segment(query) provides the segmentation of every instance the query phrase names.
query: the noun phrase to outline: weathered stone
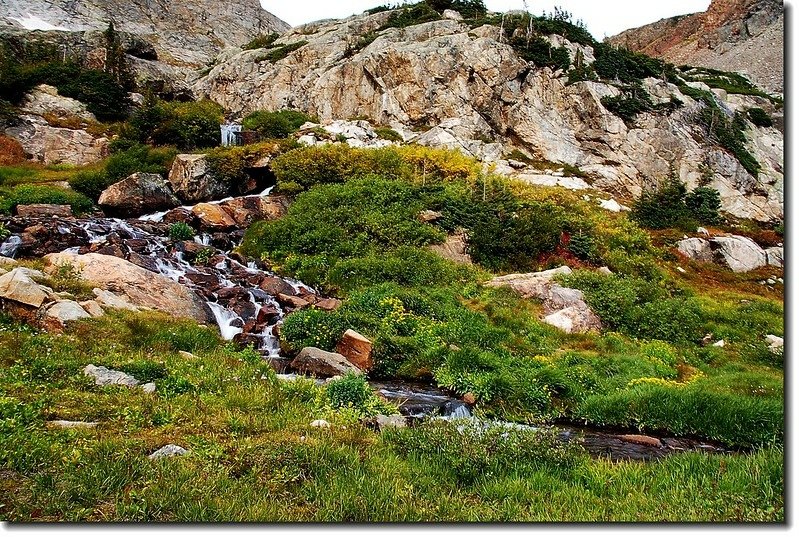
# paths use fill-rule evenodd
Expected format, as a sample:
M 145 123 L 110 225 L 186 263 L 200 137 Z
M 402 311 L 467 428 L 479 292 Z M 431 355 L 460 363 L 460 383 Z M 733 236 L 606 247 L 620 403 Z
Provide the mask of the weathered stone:
M 95 288 L 92 293 L 96 296 L 95 301 L 98 305 L 112 309 L 131 311 L 140 311 L 141 309 L 126 299 L 106 290 Z
M 299 309 L 304 308 L 310 305 L 308 301 L 300 297 L 295 296 L 287 295 L 281 293 L 276 296 L 277 301 L 282 305 L 290 307 L 295 309 Z
M 215 178 L 209 170 L 206 155 L 200 154 L 180 154 L 175 157 L 168 178 L 168 182 L 176 196 L 184 203 L 190 203 L 205 202 L 226 197 L 230 186 Z
M 274 220 L 280 218 L 286 214 L 289 203 L 287 198 L 280 196 L 270 196 L 266 197 L 252 196 L 245 196 L 226 201 L 220 204 L 221 208 L 230 215 L 239 227 L 246 228 L 250 226 L 254 221 L 261 220 Z
M 544 299 L 551 283 L 552 279 L 559 275 L 569 275 L 573 271 L 567 266 L 563 266 L 556 269 L 535 273 L 519 274 L 512 274 L 494 278 L 485 284 L 489 287 L 509 287 L 525 298 L 535 298 Z
M 291 363 L 291 367 L 302 374 L 309 374 L 323 378 L 350 373 L 360 374 L 361 370 L 340 354 L 328 352 L 312 347 L 305 347 Z
M 784 339 L 775 335 L 770 334 L 765 337 L 766 342 L 769 346 L 769 350 L 774 353 L 778 353 L 783 352 L 784 346 Z
M 419 221 L 426 223 L 430 223 L 435 222 L 443 218 L 443 213 L 437 211 L 427 210 L 423 210 L 419 215 Z
M 677 246 L 680 253 L 693 260 L 704 262 L 713 262 L 713 252 L 709 241 L 701 238 L 688 238 L 680 241 Z
M 192 213 L 198 220 L 201 229 L 208 231 L 221 231 L 230 230 L 236 228 L 237 224 L 233 217 L 218 204 L 200 203 L 192 208 Z
M 58 89 L 52 86 L 45 84 L 40 84 L 34 88 L 27 94 L 20 107 L 23 112 L 40 116 L 48 115 L 62 119 L 67 119 L 76 118 L 85 122 L 96 121 L 96 117 L 88 111 L 86 105 L 77 100 L 67 97 L 59 95 Z
M 67 323 L 83 319 L 91 318 L 91 315 L 84 310 L 77 302 L 70 300 L 62 300 L 47 308 L 42 322 L 45 329 L 49 331 L 58 331 L 62 330 L 66 327 Z
M 80 305 L 91 317 L 96 318 L 101 317 L 105 315 L 105 313 L 99 302 L 92 300 L 87 300 L 89 301 L 80 302 Z
M 660 447 L 663 445 L 659 439 L 653 437 L 642 435 L 628 434 L 630 435 L 620 435 L 619 438 L 624 441 L 627 442 L 643 445 L 654 447 Z
M 363 371 L 369 371 L 373 365 L 373 344 L 369 339 L 353 330 L 349 329 L 343 335 L 336 348 L 336 351 L 347 359 L 351 363 Z
M 724 261 L 733 272 L 747 272 L 767 265 L 767 256 L 765 251 L 752 240 L 746 237 L 738 236 L 720 236 L 713 239 L 717 255 L 721 255 Z
M 313 420 L 315 421 L 311 422 L 310 426 L 314 428 L 323 428 L 327 429 L 331 427 L 331 424 L 325 420 Z
M 39 308 L 48 298 L 48 293 L 46 289 L 35 282 L 24 268 L 16 268 L 6 274 L 0 276 L 0 299 L 17 303 L 34 308 Z
M 18 205 L 16 208 L 16 214 L 20 217 L 31 217 L 35 218 L 40 217 L 56 217 L 67 218 L 73 216 L 71 206 L 67 205 L 37 204 L 32 204 L 28 205 Z
M 192 318 L 203 323 L 214 323 L 214 318 L 204 300 L 187 288 L 165 276 L 148 271 L 120 258 L 96 254 L 80 255 L 65 252 L 58 254 L 51 254 L 44 257 L 49 269 L 60 264 L 69 263 L 79 271 L 81 278 L 96 285 L 100 288 L 125 295 L 128 301 L 136 306 L 154 309 L 181 318 Z M 98 300 L 103 304 L 104 300 L 98 295 Z
M 98 427 L 100 424 L 97 422 L 69 421 L 67 420 L 52 420 L 47 422 L 48 427 L 64 429 L 92 429 Z
M 601 322 L 597 315 L 587 306 L 581 307 L 571 306 L 544 317 L 544 322 L 562 330 L 567 333 L 586 333 L 594 331 L 599 331 L 602 327 Z
M 90 364 L 85 367 L 84 372 L 85 376 L 92 376 L 95 380 L 95 384 L 99 386 L 118 385 L 125 386 L 131 388 L 140 385 L 139 381 L 132 376 L 126 373 L 109 369 L 103 366 L 97 366 Z
M 370 421 L 381 431 L 386 429 L 407 428 L 407 419 L 401 415 L 394 415 L 390 416 L 382 415 L 378 415 L 371 419 Z
M 167 184 L 160 175 L 148 173 L 135 173 L 127 178 L 107 188 L 100 196 L 98 203 L 105 212 L 113 216 L 132 217 L 139 216 L 149 213 L 171 209 L 178 206 L 180 202 L 172 193 Z
M 326 298 L 318 301 L 313 305 L 318 309 L 326 311 L 334 311 L 338 309 L 342 305 L 342 301 L 338 299 L 332 298 Z
M 6 129 L 5 134 L 18 141 L 29 159 L 46 165 L 61 164 L 68 164 L 76 166 L 84 166 L 96 163 L 107 157 L 109 153 L 109 140 L 104 137 L 96 137 L 82 129 L 71 129 L 51 126 L 39 116 L 22 115 L 18 125 Z
M 170 444 L 161 448 L 147 457 L 151 460 L 155 460 L 159 459 L 185 455 L 190 452 L 182 447 L 174 444 Z
M 784 247 L 772 247 L 765 250 L 767 257 L 767 261 L 770 266 L 782 267 L 784 263 Z
M 446 259 L 459 263 L 468 264 L 472 264 L 472 260 L 470 256 L 467 252 L 467 242 L 465 233 L 461 232 L 448 236 L 446 240 L 443 244 L 430 245 L 429 249 Z

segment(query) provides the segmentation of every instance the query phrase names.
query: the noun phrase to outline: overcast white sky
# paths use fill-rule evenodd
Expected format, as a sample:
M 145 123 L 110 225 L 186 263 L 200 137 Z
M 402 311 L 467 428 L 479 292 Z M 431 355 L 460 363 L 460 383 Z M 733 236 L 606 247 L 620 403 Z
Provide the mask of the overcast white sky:
M 607 36 L 612 36 L 624 30 L 660 20 L 667 17 L 705 11 L 710 4 L 710 0 L 560 0 L 554 2 L 538 0 L 527 0 L 529 11 L 537 15 L 545 11 L 550 13 L 556 5 L 572 13 L 576 19 L 582 19 L 596 38 L 600 40 Z M 304 0 L 300 1 L 272 0 L 260 0 L 265 9 L 294 26 L 326 18 L 343 18 L 382 4 L 396 4 L 399 0 Z M 487 9 L 494 11 L 504 11 L 524 8 L 524 0 L 486 0 Z

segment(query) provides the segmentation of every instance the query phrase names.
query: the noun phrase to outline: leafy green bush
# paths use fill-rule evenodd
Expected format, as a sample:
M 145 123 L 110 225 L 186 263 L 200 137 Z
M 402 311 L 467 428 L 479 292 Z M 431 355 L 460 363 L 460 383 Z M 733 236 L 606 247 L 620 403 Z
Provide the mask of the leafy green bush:
M 0 242 L 2 242 L 6 240 L 11 234 L 10 230 L 6 227 L 4 223 L 0 222 Z
M 46 185 L 24 184 L 10 190 L 0 204 L 0 213 L 10 214 L 18 205 L 41 204 L 70 205 L 74 213 L 79 215 L 90 212 L 93 207 L 92 201 L 82 194 L 63 188 Z
M 67 181 L 72 189 L 86 196 L 96 203 L 102 192 L 117 181 L 109 177 L 105 170 L 85 170 L 79 172 Z
M 458 12 L 466 19 L 472 19 L 486 15 L 487 10 L 483 0 L 424 0 L 428 5 L 440 13 L 446 10 L 453 10 Z
M 640 85 L 627 87 L 622 94 L 616 97 L 606 96 L 601 98 L 602 105 L 609 111 L 623 119 L 627 124 L 632 123 L 639 114 L 653 109 L 654 105 L 647 91 Z
M 618 48 L 606 43 L 595 43 L 594 50 L 596 59 L 592 66 L 602 80 L 617 81 L 626 84 L 638 84 L 644 79 L 650 77 L 659 78 L 675 74 L 674 66 L 663 61 L 638 53 L 632 52 L 626 49 Z
M 299 129 L 305 122 L 315 122 L 317 118 L 313 118 L 299 111 L 291 110 L 281 110 L 275 112 L 259 111 L 253 112 L 244 119 L 243 123 L 243 127 L 248 130 L 255 131 L 265 138 L 270 138 L 274 139 L 285 138 Z
M 224 118 L 222 107 L 209 100 L 193 102 L 164 102 L 149 94 L 142 106 L 135 111 L 130 120 L 131 130 L 130 136 L 142 143 L 157 145 L 173 145 L 182 150 L 190 150 L 214 147 L 220 144 L 220 125 Z
M 183 222 L 178 222 L 170 225 L 169 232 L 170 239 L 174 241 L 183 241 L 192 240 L 196 232 L 192 227 L 187 224 Z
M 402 136 L 398 132 L 393 129 L 386 127 L 379 127 L 375 129 L 375 132 L 379 138 L 390 141 L 395 142 L 402 142 L 403 140 Z
M 614 276 L 605 276 L 594 272 L 579 271 L 565 278 L 566 285 L 584 291 L 587 302 L 600 318 L 607 329 L 620 332 L 630 336 L 648 339 L 656 339 L 672 343 L 695 342 L 702 336 L 702 311 L 696 299 L 682 295 L 678 290 L 671 291 L 666 288 L 640 278 Z
M 570 53 L 563 47 L 554 47 L 545 39 L 541 37 L 536 37 L 528 40 L 520 36 L 511 39 L 510 43 L 514 48 L 522 59 L 526 61 L 532 62 L 538 67 L 549 67 L 555 70 L 561 69 L 566 71 L 571 63 Z
M 329 351 L 333 351 L 346 329 L 340 316 L 334 313 L 313 309 L 309 309 L 292 313 L 286 317 L 281 328 L 281 339 L 292 351 L 299 351 L 306 347 L 314 347 Z
M 396 151 L 391 148 L 375 150 L 357 149 L 343 145 L 315 146 L 296 149 L 280 156 L 273 161 L 272 167 L 277 179 L 277 190 L 287 193 L 298 193 L 318 184 L 341 183 L 350 178 L 376 174 L 389 178 L 400 178 L 408 174 L 407 165 Z
M 335 410 L 344 409 L 354 409 L 360 417 L 370 417 L 380 414 L 389 415 L 398 413 L 396 407 L 383 401 L 376 395 L 363 376 L 349 373 L 343 377 L 328 383 L 325 387 L 325 396 L 329 405 Z
M 274 63 L 275 63 L 285 58 L 290 54 L 308 44 L 308 41 L 301 41 L 281 46 L 273 46 L 270 51 L 260 56 L 256 60 L 256 62 L 268 61 Z
M 766 111 L 761 108 L 752 108 L 747 111 L 748 117 L 752 123 L 759 127 L 769 128 L 773 126 L 773 122 L 770 116 Z
M 256 37 L 246 44 L 241 47 L 244 50 L 253 50 L 263 48 L 272 48 L 274 43 L 281 35 L 277 33 L 270 33 L 268 34 L 263 34 Z
M 525 475 L 544 468 L 552 471 L 573 469 L 583 459 L 583 451 L 574 443 L 564 443 L 558 437 L 557 432 L 553 430 L 513 428 L 497 424 L 485 428 L 480 424 L 442 421 L 429 421 L 411 429 L 393 429 L 383 433 L 383 438 L 404 456 L 424 461 L 441 469 L 452 476 L 460 485 L 469 486 L 490 475 Z
M 441 19 L 440 13 L 433 9 L 429 3 L 425 1 L 398 9 L 390 15 L 388 21 L 379 30 L 390 28 L 403 28 Z
M 137 172 L 158 174 L 164 176 L 168 174 L 177 151 L 171 147 L 154 148 L 141 144 L 134 144 L 127 150 L 113 154 L 106 163 L 105 172 L 110 184 L 120 181 Z

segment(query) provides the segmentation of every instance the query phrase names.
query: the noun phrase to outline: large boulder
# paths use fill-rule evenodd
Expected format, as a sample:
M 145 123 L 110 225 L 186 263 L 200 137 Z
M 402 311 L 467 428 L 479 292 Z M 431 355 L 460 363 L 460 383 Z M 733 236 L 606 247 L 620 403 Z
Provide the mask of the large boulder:
M 359 375 L 362 371 L 341 354 L 328 352 L 314 347 L 307 347 L 302 350 L 290 364 L 292 368 L 303 374 L 310 374 L 316 377 L 326 378 L 344 375 L 351 372 Z
M 16 208 L 16 214 L 20 217 L 43 218 L 55 217 L 66 218 L 72 217 L 73 213 L 70 205 L 36 204 L 31 204 L 27 205 L 18 205 Z
M 214 177 L 210 172 L 206 155 L 200 154 L 181 154 L 176 156 L 168 177 L 168 181 L 173 191 L 178 198 L 185 203 L 191 203 L 204 202 L 222 198 L 228 193 L 228 185 Z
M 219 204 L 205 203 L 201 203 L 194 206 L 191 211 L 193 215 L 197 218 L 200 228 L 205 231 L 227 231 L 237 228 L 237 221 Z
M 221 203 L 220 207 L 231 216 L 237 225 L 242 228 L 249 227 L 254 221 L 261 220 L 274 220 L 280 218 L 285 215 L 289 205 L 288 199 L 282 196 L 269 196 L 265 197 L 255 196 L 249 196 L 236 198 Z
M 766 252 L 752 240 L 746 237 L 740 236 L 720 236 L 713 239 L 716 249 L 716 254 L 721 257 L 729 268 L 734 272 L 747 272 L 767 265 L 768 261 Z
M 471 258 L 467 251 L 467 241 L 465 233 L 461 232 L 455 234 L 449 235 L 443 244 L 429 245 L 430 249 L 445 259 L 456 262 L 470 265 L 473 263 Z
M 525 298 L 534 298 L 543 299 L 545 298 L 553 280 L 556 276 L 563 275 L 569 275 L 573 271 L 567 266 L 563 266 L 558 268 L 536 273 L 517 274 L 513 274 L 497 277 L 489 281 L 486 285 L 490 287 L 508 287 L 510 288 Z
M 47 270 L 51 271 L 59 265 L 70 264 L 78 271 L 82 279 L 104 289 L 119 295 L 124 295 L 124 299 L 136 306 L 158 310 L 176 317 L 191 318 L 203 323 L 215 323 L 214 318 L 205 301 L 192 291 L 167 277 L 147 270 L 125 260 L 116 257 L 93 253 L 82 255 L 66 252 L 46 255 Z
M 765 250 L 767 256 L 768 264 L 771 266 L 782 267 L 784 263 L 784 247 L 772 247 Z
M 105 212 L 112 216 L 129 217 L 141 216 L 147 213 L 171 209 L 179 206 L 180 202 L 170 190 L 168 185 L 159 174 L 135 173 L 123 180 L 107 188 L 100 196 L 98 203 Z
M 597 315 L 583 302 L 581 305 L 567 307 L 549 315 L 544 318 L 544 322 L 553 326 L 567 333 L 584 333 L 601 330 L 602 326 L 601 321 Z
M 45 116 L 56 117 L 60 119 L 68 119 L 75 118 L 88 122 L 96 121 L 96 117 L 87 109 L 86 105 L 79 101 L 71 98 L 59 95 L 57 88 L 45 84 L 41 84 L 32 89 L 26 96 L 21 104 L 20 109 L 24 112 L 41 116 Z

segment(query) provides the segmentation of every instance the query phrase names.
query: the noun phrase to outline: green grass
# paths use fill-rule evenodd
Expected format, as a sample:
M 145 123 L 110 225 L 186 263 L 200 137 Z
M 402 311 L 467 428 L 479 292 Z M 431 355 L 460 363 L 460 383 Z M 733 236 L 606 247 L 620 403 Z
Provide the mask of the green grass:
M 235 351 L 223 345 L 213 331 L 160 315 L 138 313 L 79 323 L 62 336 L 38 334 L 3 317 L 0 330 L 0 518 L 11 521 L 271 521 L 782 521 L 784 517 L 783 453 L 780 447 L 767 447 L 748 454 L 721 456 L 688 453 L 650 464 L 609 462 L 589 459 L 576 448 L 559 446 L 548 433 L 485 431 L 431 423 L 420 428 L 379 434 L 360 426 L 351 412 L 325 406 L 325 390 L 310 383 L 278 383 L 268 365 L 252 353 Z M 80 373 L 87 363 L 119 368 L 159 385 L 154 395 L 124 388 L 95 386 Z M 98 420 L 99 429 L 59 430 L 44 425 L 50 419 Z M 187 456 L 154 462 L 146 456 L 169 442 L 191 450 Z M 321 417 L 333 423 L 332 429 L 312 429 L 308 423 Z M 181 350 L 195 353 L 191 358 L 177 354 Z

